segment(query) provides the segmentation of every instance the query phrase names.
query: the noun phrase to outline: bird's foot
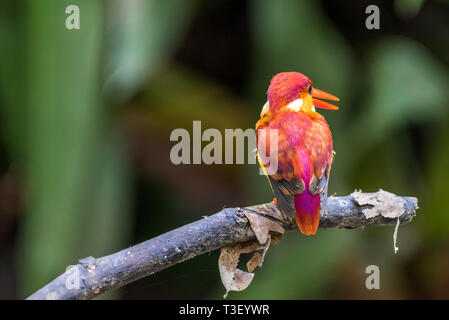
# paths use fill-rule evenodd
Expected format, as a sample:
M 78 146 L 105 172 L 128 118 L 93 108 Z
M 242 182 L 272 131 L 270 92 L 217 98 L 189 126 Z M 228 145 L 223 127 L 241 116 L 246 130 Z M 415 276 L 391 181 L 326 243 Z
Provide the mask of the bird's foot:
M 248 208 L 241 208 L 244 210 L 258 215 L 262 216 L 266 218 L 274 221 L 281 224 L 281 225 L 285 224 L 285 221 L 279 219 L 270 215 L 259 212 L 256 211 Z

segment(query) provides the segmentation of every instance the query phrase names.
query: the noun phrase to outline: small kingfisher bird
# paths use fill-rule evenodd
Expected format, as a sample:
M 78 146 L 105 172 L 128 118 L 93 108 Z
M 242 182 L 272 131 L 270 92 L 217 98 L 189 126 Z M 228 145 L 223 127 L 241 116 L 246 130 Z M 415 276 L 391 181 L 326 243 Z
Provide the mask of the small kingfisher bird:
M 339 101 L 337 97 L 313 87 L 312 81 L 303 74 L 296 72 L 285 72 L 275 75 L 272 79 L 267 92 L 267 102 L 263 107 L 260 115 L 260 119 L 256 124 L 257 137 L 259 137 L 259 130 L 264 129 L 277 130 L 278 134 L 277 146 L 272 143 L 265 149 L 270 153 L 277 148 L 278 163 L 276 172 L 268 175 L 260 156 L 261 150 L 257 150 L 259 163 L 266 174 L 275 197 L 274 201 L 279 209 L 284 219 L 291 221 L 295 219 L 299 229 L 304 235 L 313 235 L 317 231 L 321 214 L 326 208 L 328 181 L 334 154 L 332 135 L 327 122 L 323 116 L 317 112 L 315 108 L 338 110 L 338 107 L 316 98 Z

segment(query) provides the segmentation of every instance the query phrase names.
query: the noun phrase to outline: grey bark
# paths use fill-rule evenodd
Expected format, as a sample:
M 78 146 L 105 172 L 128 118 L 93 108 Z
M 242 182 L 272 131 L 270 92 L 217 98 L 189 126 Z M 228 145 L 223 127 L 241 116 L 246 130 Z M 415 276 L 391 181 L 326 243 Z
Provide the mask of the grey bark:
M 230 245 L 255 239 L 255 235 L 245 215 L 243 208 L 226 208 L 213 215 L 183 226 L 154 238 L 107 256 L 99 258 L 90 257 L 82 259 L 69 271 L 64 273 L 30 296 L 28 299 L 90 299 L 104 292 L 115 289 L 165 269 L 173 265 L 217 249 Z M 343 197 L 332 197 L 328 198 L 327 213 L 320 218 L 320 228 L 360 228 L 373 225 L 395 225 L 398 218 L 401 224 L 410 222 L 416 214 L 417 204 L 417 198 L 395 196 L 391 201 L 403 204 L 401 211 L 397 218 L 388 218 L 383 215 L 388 213 L 381 211 L 389 206 L 380 206 L 376 216 L 367 218 L 363 210 L 368 208 L 372 209 L 376 205 L 366 204 L 360 205 L 352 195 Z M 277 210 L 273 203 L 251 206 L 252 210 L 262 213 L 267 213 Z M 299 232 L 294 224 L 283 225 L 286 230 Z M 79 283 L 72 280 L 79 275 Z M 78 283 L 80 288 L 75 288 Z

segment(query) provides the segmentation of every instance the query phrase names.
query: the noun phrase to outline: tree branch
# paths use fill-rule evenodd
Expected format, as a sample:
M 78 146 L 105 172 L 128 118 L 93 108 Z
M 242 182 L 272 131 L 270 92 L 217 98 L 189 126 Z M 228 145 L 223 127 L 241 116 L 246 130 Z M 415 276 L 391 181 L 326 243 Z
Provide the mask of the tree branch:
M 255 235 L 242 208 L 226 208 L 216 214 L 186 225 L 131 247 L 104 257 L 98 258 L 89 257 L 81 260 L 73 267 L 33 294 L 27 299 L 90 299 L 104 292 L 115 289 L 165 269 L 173 265 L 195 257 L 202 254 L 230 245 L 255 239 Z M 395 225 L 398 218 L 401 224 L 410 222 L 416 214 L 417 204 L 417 198 L 396 196 L 391 194 L 393 198 L 383 199 L 379 197 L 372 203 L 359 201 L 355 193 L 349 196 L 341 197 L 329 197 L 327 205 L 327 213 L 321 217 L 320 228 L 359 228 L 374 225 Z M 261 213 L 269 213 L 277 210 L 273 203 L 252 206 L 248 208 Z M 399 203 L 401 210 L 392 218 L 390 209 L 395 206 L 396 210 Z M 296 224 L 284 225 L 285 230 L 297 230 Z M 358 193 L 363 196 L 380 194 L 379 193 Z M 74 275 L 79 276 L 78 281 L 73 281 Z

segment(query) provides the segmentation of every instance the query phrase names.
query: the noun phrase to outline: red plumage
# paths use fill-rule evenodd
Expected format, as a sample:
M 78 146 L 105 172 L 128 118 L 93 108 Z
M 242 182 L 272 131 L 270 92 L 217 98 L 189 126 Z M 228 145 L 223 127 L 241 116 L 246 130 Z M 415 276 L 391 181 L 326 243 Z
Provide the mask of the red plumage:
M 277 130 L 278 134 L 277 144 L 270 141 L 269 152 L 278 152 L 278 169 L 269 179 L 277 200 L 277 204 L 285 219 L 295 219 L 301 232 L 307 235 L 315 234 L 319 224 L 320 212 L 324 211 L 327 198 L 327 187 L 330 170 L 333 158 L 333 148 L 332 135 L 326 120 L 314 110 L 314 106 L 321 106 L 322 101 L 314 99 L 314 91 L 319 96 L 336 100 L 337 98 L 318 90 L 313 89 L 311 80 L 297 72 L 278 73 L 272 80 L 268 90 L 268 104 L 261 113 L 261 118 L 256 125 L 256 130 L 266 129 Z

